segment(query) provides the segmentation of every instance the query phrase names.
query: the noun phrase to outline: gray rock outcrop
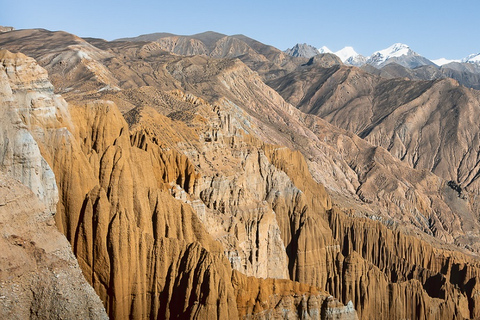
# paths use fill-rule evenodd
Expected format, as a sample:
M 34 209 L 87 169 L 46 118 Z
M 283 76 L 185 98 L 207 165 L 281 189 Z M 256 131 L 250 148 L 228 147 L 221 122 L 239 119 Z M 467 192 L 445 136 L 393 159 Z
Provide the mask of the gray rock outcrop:
M 310 58 L 320 54 L 319 50 L 312 46 L 305 43 L 301 44 L 297 44 L 293 47 L 286 50 L 284 52 L 291 56 L 296 57 Z

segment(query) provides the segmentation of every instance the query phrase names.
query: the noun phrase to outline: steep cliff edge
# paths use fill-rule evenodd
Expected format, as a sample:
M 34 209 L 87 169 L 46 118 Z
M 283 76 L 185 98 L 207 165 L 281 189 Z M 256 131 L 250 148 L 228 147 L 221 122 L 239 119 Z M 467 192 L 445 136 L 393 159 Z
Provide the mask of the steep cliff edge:
M 49 82 L 46 71 L 37 65 L 33 59 L 20 54 L 13 54 L 4 50 L 0 50 L 0 84 L 0 93 L 1 103 L 0 116 L 2 127 L 0 134 L 0 147 L 2 151 L 0 155 L 0 169 L 29 187 L 46 206 L 51 212 L 55 212 L 55 207 L 58 200 L 58 192 L 53 172 L 41 154 L 39 146 L 34 137 L 39 137 L 48 134 L 50 128 L 55 126 L 56 119 L 55 115 L 57 106 L 63 106 L 61 101 L 54 101 L 53 88 Z
M 176 316 L 205 318 L 222 316 L 237 317 L 239 295 L 245 290 L 252 296 L 247 304 L 258 302 L 258 289 L 243 289 L 249 283 L 243 275 L 236 276 L 241 285 L 233 286 L 230 279 L 232 271 L 223 246 L 207 233 L 213 226 L 206 228 L 192 208 L 197 202 L 189 201 L 200 189 L 199 176 L 187 158 L 168 148 L 159 146 L 163 136 L 140 135 L 140 131 L 131 135 L 127 126 L 114 104 L 97 102 L 71 108 L 72 117 L 77 129 L 77 141 L 83 141 L 78 149 L 88 151 L 85 156 L 91 165 L 94 179 L 98 179 L 97 184 L 87 192 L 81 206 L 66 205 L 59 220 L 78 215 L 78 223 L 70 233 L 73 247 L 86 276 L 104 301 L 111 316 L 141 318 L 147 316 L 172 317 Z M 251 310 L 249 314 L 260 312 L 279 312 L 280 307 L 289 310 L 292 316 L 296 313 L 303 299 L 292 299 L 297 289 L 290 280 L 283 283 L 290 290 L 281 294 L 288 302 L 278 305 L 278 291 L 271 291 L 273 302 Z M 82 185 L 82 181 L 69 173 L 69 168 L 59 163 L 53 167 L 65 171 L 57 174 L 63 185 Z M 315 311 L 317 304 L 300 308 L 321 314 L 322 306 Z M 326 299 L 328 295 L 313 293 L 318 301 Z M 72 189 L 64 189 L 64 199 L 72 195 Z M 308 300 L 311 294 L 297 290 Z M 122 302 L 133 300 L 129 306 Z M 267 281 L 265 285 L 276 285 Z M 349 314 L 356 314 L 350 308 Z

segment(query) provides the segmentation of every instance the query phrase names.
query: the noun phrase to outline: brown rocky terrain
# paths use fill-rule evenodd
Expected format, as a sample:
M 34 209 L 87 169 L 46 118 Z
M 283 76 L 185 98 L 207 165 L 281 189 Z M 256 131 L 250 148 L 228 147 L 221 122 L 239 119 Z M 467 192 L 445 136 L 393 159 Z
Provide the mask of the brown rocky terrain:
M 3 38 L 0 46 L 17 52 L 21 52 L 35 59 L 43 66 L 49 70 L 50 80 L 57 92 L 67 92 L 80 90 L 87 92 L 109 84 L 112 90 L 116 89 L 116 81 L 98 60 L 108 58 L 109 54 L 89 44 L 84 40 L 74 35 L 64 32 L 53 32 L 42 29 L 35 29 L 31 30 L 17 30 L 2 34 Z M 20 38 L 24 40 L 20 43 L 15 43 L 14 39 Z
M 420 171 L 412 170 L 406 165 L 402 165 L 396 161 L 387 153 L 347 133 L 339 130 L 314 117 L 306 117 L 287 104 L 257 76 L 240 61 L 214 60 L 199 57 L 167 60 L 168 56 L 162 55 L 160 62 L 155 56 L 151 58 L 155 68 L 160 69 L 157 64 L 164 63 L 169 72 L 168 76 L 176 86 L 204 96 L 207 100 L 216 101 L 220 113 L 223 106 L 225 114 L 229 119 L 225 126 L 231 126 L 235 123 L 232 116 L 237 113 L 240 118 L 236 122 L 244 132 L 257 135 L 264 141 L 299 149 L 312 160 L 309 164 L 316 179 L 336 194 L 347 195 L 355 203 L 362 202 L 362 212 L 368 211 L 375 216 L 379 211 L 387 219 L 408 220 L 423 231 L 444 239 L 451 243 L 457 241 L 463 245 L 475 245 L 474 240 L 464 241 L 471 236 L 476 237 L 472 227 L 476 223 L 474 206 L 461 201 L 457 206 L 449 200 L 450 188 L 445 188 L 446 182 L 440 181 L 432 183 L 436 178 Z M 175 114 L 175 110 L 166 111 L 161 100 L 147 97 L 156 94 L 155 90 L 142 89 L 142 98 L 152 105 L 160 105 L 159 110 L 166 115 Z M 449 230 L 447 221 L 453 220 L 451 205 L 461 209 L 459 217 L 463 222 L 456 223 L 456 231 Z M 121 104 L 130 99 L 120 94 L 107 96 Z M 116 76 L 120 77 L 130 72 L 123 70 Z M 142 103 L 136 98 L 129 105 Z M 435 218 L 440 213 L 447 214 L 440 219 Z M 378 167 L 372 171 L 372 160 Z M 452 238 L 452 232 L 462 231 Z M 434 203 L 430 200 L 435 192 Z M 156 87 L 163 87 L 159 81 Z M 137 69 L 134 64 L 130 69 Z M 379 201 L 384 203 L 379 207 Z
M 302 113 L 263 82 L 271 70 L 277 70 L 269 58 L 261 77 L 253 69 L 255 64 L 237 59 L 171 55 L 156 42 L 84 40 L 67 34 L 35 30 L 0 34 L 1 45 L 33 55 L 47 71 L 56 91 L 62 93 L 69 103 L 52 114 L 57 127 L 64 127 L 64 135 L 50 134 L 36 136 L 40 151 L 54 173 L 59 193 L 56 224 L 69 240 L 85 276 L 105 304 L 108 314 L 114 318 L 177 317 L 294 317 L 331 319 L 368 318 L 466 319 L 480 317 L 477 289 L 479 267 L 477 258 L 479 229 L 475 202 L 447 180 L 427 170 L 416 168 L 392 155 L 387 148 L 370 143 L 315 116 Z M 378 78 L 338 64 L 333 57 L 327 56 L 304 62 L 290 84 L 292 102 L 319 92 L 303 84 L 311 69 L 331 72 L 316 74 L 325 83 L 334 83 L 338 72 L 358 72 L 351 89 L 368 91 Z M 35 40 L 47 36 L 53 48 L 35 50 Z M 23 79 L 29 84 L 17 91 L 17 97 L 36 90 L 35 81 Z M 71 58 L 88 49 L 90 61 Z M 196 39 L 211 49 L 219 41 Z M 423 82 L 410 90 L 417 92 L 431 88 Z M 395 82 L 389 90 L 403 92 L 402 82 Z M 58 72 L 60 65 L 72 65 L 67 73 Z M 350 87 L 332 94 L 348 94 Z M 254 40 L 247 45 L 258 53 Z M 322 99 L 334 101 L 327 91 Z M 22 73 L 14 71 L 15 78 L 22 79 Z M 352 130 L 361 125 L 351 122 Z M 51 88 L 48 97 L 55 97 Z
M 395 63 L 388 64 L 382 68 L 378 69 L 370 65 L 365 65 L 360 68 L 373 74 L 386 78 L 407 78 L 411 80 L 435 80 L 445 78 L 451 78 L 458 81 L 463 86 L 478 90 L 480 89 L 480 67 L 474 64 L 468 63 L 456 63 L 454 62 L 440 67 L 440 68 L 430 65 L 418 67 L 413 69 L 407 68 Z
M 274 47 L 267 45 L 243 35 L 238 35 L 228 36 L 210 31 L 190 36 L 183 36 L 161 33 L 140 36 L 135 38 L 126 38 L 118 40 L 133 42 L 141 41 L 154 42 L 158 43 L 163 50 L 184 56 L 201 55 L 217 58 L 238 58 L 251 68 L 257 72 L 265 79 L 275 78 L 295 69 L 300 63 L 304 63 L 309 59 L 301 58 L 295 58 Z
M 356 68 L 335 66 L 329 68 L 306 68 L 269 84 L 276 89 L 290 102 L 305 112 L 317 115 L 337 126 L 351 131 L 373 144 L 387 149 L 391 154 L 415 168 L 426 169 L 447 180 L 451 180 L 462 188 L 477 194 L 479 190 L 477 179 L 477 167 L 478 131 L 475 121 L 480 103 L 480 92 L 463 87 L 450 78 L 432 81 L 410 81 L 402 79 L 385 79 L 369 75 Z

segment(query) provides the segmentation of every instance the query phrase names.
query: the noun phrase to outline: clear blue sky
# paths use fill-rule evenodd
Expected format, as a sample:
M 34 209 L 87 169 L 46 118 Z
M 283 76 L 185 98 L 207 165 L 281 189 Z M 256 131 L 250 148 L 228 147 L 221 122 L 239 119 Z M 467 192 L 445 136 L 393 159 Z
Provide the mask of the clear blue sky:
M 480 0 L 458 0 L 454 1 L 412 0 L 381 1 L 373 0 L 341 0 L 317 1 L 299 0 L 295 1 L 269 0 L 218 1 L 214 0 L 195 1 L 131 0 L 76 0 L 12 0 L 4 1 L 0 10 L 0 25 L 12 26 L 18 29 L 33 28 L 43 28 L 51 30 L 63 30 L 84 37 L 90 36 L 110 40 L 118 38 L 156 32 L 166 32 L 187 35 L 211 30 L 230 35 L 240 33 L 283 50 L 296 44 L 305 42 L 318 47 L 325 45 L 334 51 L 348 45 L 354 47 L 358 53 L 367 55 L 398 42 L 406 43 L 416 52 L 431 59 L 443 57 L 450 59 L 462 58 L 472 53 L 480 53 Z

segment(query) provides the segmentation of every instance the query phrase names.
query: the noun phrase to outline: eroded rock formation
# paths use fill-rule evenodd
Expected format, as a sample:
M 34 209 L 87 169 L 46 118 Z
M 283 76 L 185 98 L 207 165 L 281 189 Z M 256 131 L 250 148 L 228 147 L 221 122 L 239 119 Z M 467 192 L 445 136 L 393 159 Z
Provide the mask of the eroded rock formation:
M 56 218 L 58 227 L 67 237 L 86 277 L 101 298 L 112 318 L 178 317 L 315 318 L 337 319 L 372 318 L 417 318 L 422 319 L 477 318 L 480 314 L 477 298 L 478 259 L 470 253 L 477 251 L 478 227 L 475 203 L 463 194 L 463 186 L 399 160 L 392 151 L 332 125 L 315 116 L 303 114 L 264 83 L 253 69 L 255 60 L 214 59 L 204 56 L 185 57 L 166 53 L 158 42 L 109 42 L 92 39 L 87 43 L 76 37 L 42 31 L 24 31 L 0 36 L 14 48 L 36 51 L 23 39 L 49 36 L 59 44 L 53 60 L 49 48 L 36 56 L 68 99 L 68 108 L 58 107 L 51 123 L 38 125 L 47 134 L 32 135 L 56 177 L 60 198 Z M 282 61 L 276 52 L 244 37 L 222 38 L 206 43 L 203 35 L 197 39 L 168 38 L 173 49 L 195 44 L 226 56 L 230 49 L 262 51 L 258 67 L 263 78 L 276 75 Z M 343 74 L 349 86 L 331 93 L 341 100 L 352 89 L 367 93 L 377 78 L 337 64 L 326 56 L 324 60 L 302 65 L 299 70 L 327 67 L 331 74 L 317 74 L 326 84 Z M 85 60 L 68 58 L 88 47 L 90 69 L 81 83 L 75 82 L 83 73 L 59 73 L 58 65 L 72 63 L 80 71 Z M 332 97 L 310 88 L 304 92 L 292 92 L 293 99 L 311 96 L 335 102 Z M 420 82 L 404 99 L 429 90 L 431 83 Z M 408 84 L 398 81 L 389 88 L 400 93 Z M 64 46 L 65 38 L 76 46 Z M 17 98 L 26 91 L 17 90 Z
M 328 296 L 307 285 L 299 286 L 288 280 L 282 282 L 285 288 L 279 301 L 275 287 L 275 282 L 266 282 L 265 286 L 246 288 L 247 278 L 240 274 L 235 275 L 236 286 L 232 282 L 232 271 L 222 245 L 211 237 L 190 205 L 184 201 L 198 193 L 200 176 L 188 158 L 174 150 L 159 147 L 157 137 L 146 130 L 129 133 L 130 129 L 113 102 L 97 101 L 63 109 L 65 103 L 59 97 L 54 101 L 52 91 L 48 90 L 44 98 L 52 101 L 49 118 L 24 117 L 36 121 L 21 124 L 39 127 L 38 144 L 53 168 L 59 188 L 60 198 L 56 218 L 58 227 L 69 239 L 85 276 L 105 304 L 108 314 L 114 318 L 177 317 L 198 317 L 203 318 L 238 317 L 237 300 L 241 292 L 248 292 L 250 297 L 243 305 L 262 303 L 261 308 L 251 309 L 248 314 L 265 313 L 279 314 L 287 308 L 290 315 L 299 315 L 298 310 L 312 313 L 312 318 L 317 318 L 322 306 L 321 301 Z M 16 103 L 19 107 L 24 100 L 18 98 L 35 92 L 36 88 L 29 87 L 15 90 Z M 39 82 L 34 76 L 30 81 L 22 72 L 15 71 L 8 83 L 22 80 L 29 84 Z M 14 70 L 24 70 L 23 64 L 32 62 L 24 56 L 15 55 Z M 260 296 L 278 302 L 265 304 L 259 300 L 259 288 L 266 291 Z M 305 299 L 318 303 L 300 307 Z M 286 268 L 281 269 L 280 277 L 287 277 Z M 302 295 L 302 299 L 292 297 L 297 293 Z M 269 273 L 278 272 L 274 265 Z

